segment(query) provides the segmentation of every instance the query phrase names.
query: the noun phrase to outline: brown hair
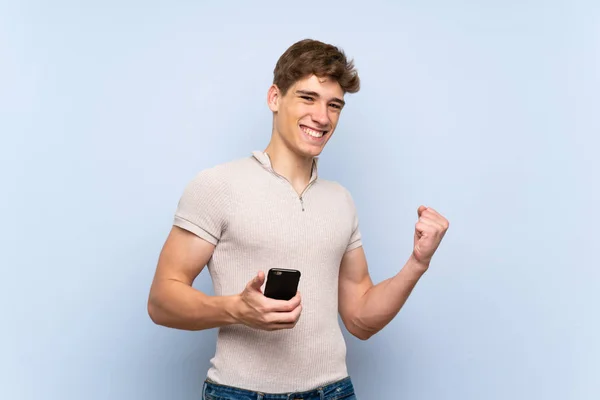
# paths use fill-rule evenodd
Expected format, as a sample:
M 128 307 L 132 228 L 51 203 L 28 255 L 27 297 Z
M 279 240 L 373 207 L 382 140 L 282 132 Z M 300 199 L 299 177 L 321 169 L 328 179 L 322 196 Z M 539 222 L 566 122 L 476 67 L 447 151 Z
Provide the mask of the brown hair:
M 313 74 L 319 77 L 329 77 L 336 80 L 340 85 L 345 93 L 355 93 L 359 91 L 360 87 L 360 80 L 352 60 L 348 60 L 342 50 L 332 45 L 315 40 L 309 39 L 304 39 L 293 44 L 281 55 L 275 66 L 273 83 L 279 88 L 284 96 L 287 91 L 296 81 Z

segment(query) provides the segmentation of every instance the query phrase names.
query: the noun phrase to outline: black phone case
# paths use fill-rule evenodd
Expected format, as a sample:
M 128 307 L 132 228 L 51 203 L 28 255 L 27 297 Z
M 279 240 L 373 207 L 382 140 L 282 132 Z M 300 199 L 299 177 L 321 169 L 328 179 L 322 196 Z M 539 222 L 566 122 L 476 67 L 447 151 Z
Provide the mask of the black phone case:
M 280 300 L 289 300 L 295 296 L 297 291 L 300 277 L 300 271 L 289 269 L 274 268 L 269 270 L 266 283 L 264 294 L 267 297 Z

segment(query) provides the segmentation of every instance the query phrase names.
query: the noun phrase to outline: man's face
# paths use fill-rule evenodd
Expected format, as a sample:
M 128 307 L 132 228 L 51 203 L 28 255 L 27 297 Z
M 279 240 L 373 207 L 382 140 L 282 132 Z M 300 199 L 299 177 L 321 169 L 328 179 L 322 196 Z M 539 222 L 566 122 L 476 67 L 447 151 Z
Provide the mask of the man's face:
M 269 91 L 269 106 L 275 113 L 275 132 L 290 150 L 303 157 L 314 157 L 319 155 L 332 135 L 337 125 L 344 102 L 343 98 L 344 92 L 337 81 L 327 77 L 321 78 L 313 75 L 298 81 L 288 89 L 284 97 L 274 85 Z

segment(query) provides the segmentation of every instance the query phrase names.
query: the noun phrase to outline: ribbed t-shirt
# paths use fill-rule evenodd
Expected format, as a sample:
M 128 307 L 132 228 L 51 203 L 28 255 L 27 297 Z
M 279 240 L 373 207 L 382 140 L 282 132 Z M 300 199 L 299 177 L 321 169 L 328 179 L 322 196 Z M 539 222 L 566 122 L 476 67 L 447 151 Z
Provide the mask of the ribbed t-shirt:
M 320 178 L 317 171 L 318 159 L 314 160 L 311 181 L 302 193 L 298 194 L 289 182 L 273 170 L 268 154 L 255 150 L 251 155 L 202 170 L 188 183 L 179 201 L 173 223 L 216 245 L 214 252 L 207 265 L 213 284 L 215 296 L 240 294 L 260 269 L 266 273 L 271 268 L 291 268 L 301 271 L 300 287 L 303 309 L 295 328 L 275 331 L 264 331 L 239 324 L 219 328 L 215 353 L 207 377 L 216 383 L 266 393 L 279 393 L 309 390 L 347 377 L 346 346 L 338 318 L 338 281 L 340 264 L 344 253 L 362 245 L 355 206 L 349 191 L 338 183 Z

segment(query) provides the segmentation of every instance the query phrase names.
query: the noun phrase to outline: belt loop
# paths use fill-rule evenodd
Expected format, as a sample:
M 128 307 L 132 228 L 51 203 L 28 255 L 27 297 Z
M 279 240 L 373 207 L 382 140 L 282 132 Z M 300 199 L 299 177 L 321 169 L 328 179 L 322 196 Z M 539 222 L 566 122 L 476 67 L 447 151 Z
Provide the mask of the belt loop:
M 319 388 L 318 393 L 319 391 L 320 399 L 320 400 L 324 400 L 325 398 L 324 392 L 323 388 Z
M 205 395 L 207 383 L 206 380 L 205 380 L 203 384 L 202 393 L 202 400 L 205 400 Z

